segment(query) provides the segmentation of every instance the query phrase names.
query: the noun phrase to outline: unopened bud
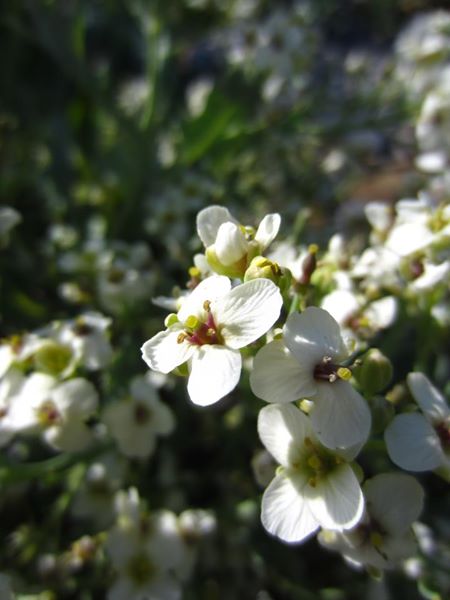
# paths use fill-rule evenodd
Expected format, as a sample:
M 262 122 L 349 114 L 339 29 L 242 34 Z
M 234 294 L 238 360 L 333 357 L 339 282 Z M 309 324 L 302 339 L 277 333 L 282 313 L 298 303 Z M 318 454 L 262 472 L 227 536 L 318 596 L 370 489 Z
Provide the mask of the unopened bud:
M 290 271 L 265 257 L 261 256 L 255 256 L 252 260 L 244 275 L 244 282 L 260 278 L 265 278 L 274 282 L 280 289 L 281 293 L 290 288 L 292 277 Z
M 311 244 L 308 249 L 308 254 L 304 259 L 302 265 L 302 274 L 298 282 L 302 285 L 310 285 L 311 277 L 315 270 L 317 265 L 317 259 L 316 255 L 318 251 L 318 246 L 315 244 Z
M 381 434 L 386 428 L 395 415 L 395 410 L 392 404 L 386 400 L 383 396 L 376 395 L 370 400 L 370 404 L 372 416 L 372 432 L 375 434 Z
M 379 350 L 374 348 L 368 351 L 362 359 L 360 366 L 354 369 L 354 375 L 364 392 L 371 396 L 384 390 L 392 379 L 393 369 L 391 361 Z

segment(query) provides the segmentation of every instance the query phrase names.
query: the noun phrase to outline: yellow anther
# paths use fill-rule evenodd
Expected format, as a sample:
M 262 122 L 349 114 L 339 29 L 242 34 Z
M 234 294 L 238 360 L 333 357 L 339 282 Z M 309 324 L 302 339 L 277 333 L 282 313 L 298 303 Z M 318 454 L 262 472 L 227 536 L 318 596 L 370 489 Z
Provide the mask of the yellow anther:
M 211 302 L 209 300 L 205 300 L 203 304 L 203 309 L 207 312 L 211 311 L 210 310 L 210 308 Z
M 311 477 L 308 481 L 309 486 L 315 488 L 317 484 L 317 479 L 315 477 Z
M 216 331 L 212 328 L 208 328 L 207 332 L 207 336 L 211 336 L 210 337 L 215 335 L 216 333 Z
M 316 455 L 313 455 L 308 458 L 307 462 L 310 467 L 317 471 L 321 469 L 323 465 L 323 464 L 320 458 Z
M 266 258 L 262 256 L 259 256 L 254 259 L 253 258 L 253 263 L 256 267 L 260 268 L 264 267 L 269 266 L 271 265 L 271 261 L 270 261 Z
M 188 336 L 186 332 L 182 332 L 178 335 L 177 339 L 177 343 L 180 344 L 184 342 Z
M 194 266 L 192 266 L 188 269 L 188 273 L 191 278 L 199 278 L 201 275 L 201 270 Z
M 370 327 L 370 323 L 371 325 L 369 318 L 365 316 L 360 317 L 360 318 L 358 322 L 358 326 L 361 327 Z
M 337 371 L 337 376 L 341 379 L 345 381 L 349 381 L 351 379 L 352 375 L 351 370 L 345 367 L 339 367 Z
M 334 461 L 336 465 L 339 465 L 343 463 L 345 461 L 342 458 L 342 457 L 335 455 L 334 457 Z
M 185 325 L 190 329 L 195 329 L 198 327 L 199 323 L 199 322 L 198 318 L 194 315 L 190 315 L 186 318 L 185 322 Z
M 319 246 L 316 244 L 310 244 L 308 247 L 308 253 L 311 254 L 316 254 L 319 250 Z
M 169 327 L 177 322 L 178 322 L 178 318 L 176 314 L 174 313 L 169 313 L 171 314 L 167 315 L 164 321 L 165 326 L 168 327 Z

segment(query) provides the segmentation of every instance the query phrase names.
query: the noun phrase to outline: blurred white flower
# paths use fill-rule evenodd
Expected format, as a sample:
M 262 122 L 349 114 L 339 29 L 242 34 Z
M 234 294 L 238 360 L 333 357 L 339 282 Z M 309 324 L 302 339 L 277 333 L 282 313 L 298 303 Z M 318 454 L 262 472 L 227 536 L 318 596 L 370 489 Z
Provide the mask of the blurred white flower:
M 23 220 L 19 212 L 12 208 L 8 206 L 0 206 L 0 244 L 8 240 L 8 235 L 13 228 Z
M 117 576 L 107 595 L 108 600 L 141 600 L 145 598 L 149 600 L 178 600 L 181 596 L 181 588 L 174 573 L 183 560 L 183 546 L 178 529 L 177 517 L 169 511 L 163 510 L 148 515 L 141 509 L 137 490 L 133 489 L 127 493 L 121 491 L 116 497 L 116 504 L 118 511 L 116 524 L 107 534 L 106 549 Z
M 339 551 L 352 566 L 367 566 L 379 569 L 388 569 L 396 567 L 402 561 L 413 555 L 417 550 L 417 544 L 411 528 L 412 524 L 419 516 L 423 508 L 424 492 L 419 483 L 411 476 L 397 473 L 384 473 L 367 480 L 363 487 L 366 509 L 360 523 L 353 529 L 343 532 L 323 530 L 318 537 L 322 545 L 332 550 Z
M 98 396 L 93 385 L 85 379 L 77 378 L 61 383 L 55 378 L 42 373 L 33 373 L 26 378 L 17 395 L 11 399 L 10 412 L 10 419 L 15 432 L 41 432 L 46 442 L 56 449 L 68 452 L 74 452 L 83 450 L 92 442 L 93 436 L 85 421 L 97 410 Z
M 160 401 L 156 390 L 152 384 L 144 377 L 137 376 L 130 383 L 130 392 L 128 397 L 122 400 L 111 403 L 105 409 L 103 413 L 103 419 L 112 435 L 116 440 L 122 453 L 129 457 L 146 458 L 154 452 L 157 436 L 165 436 L 171 433 L 175 425 L 173 413 L 167 406 Z

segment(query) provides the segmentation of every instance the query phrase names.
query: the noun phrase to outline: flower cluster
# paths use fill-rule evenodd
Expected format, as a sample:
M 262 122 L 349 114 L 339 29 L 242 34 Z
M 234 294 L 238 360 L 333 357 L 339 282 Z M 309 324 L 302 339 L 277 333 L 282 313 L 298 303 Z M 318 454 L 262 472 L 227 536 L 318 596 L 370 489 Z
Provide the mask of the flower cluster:
M 206 253 L 196 256 L 189 286 L 177 299 L 179 310 L 165 318 L 166 329 L 144 343 L 141 355 L 151 369 L 167 374 L 172 371 L 188 377 L 187 390 L 192 403 L 208 407 L 234 390 L 240 381 L 243 352 L 254 357 L 249 365 L 251 391 L 270 404 L 259 411 L 257 430 L 262 443 L 280 466 L 262 497 L 261 520 L 267 531 L 286 542 L 301 542 L 317 532 L 322 545 L 341 552 L 348 561 L 377 571 L 392 567 L 416 552 L 411 526 L 421 513 L 424 493 L 419 483 L 409 475 L 386 472 L 365 481 L 364 473 L 355 460 L 373 435 L 385 430 L 387 448 L 392 461 L 407 470 L 433 469 L 441 473 L 448 462 L 448 407 L 422 373 L 409 374 L 408 383 L 431 424 L 419 413 L 393 415 L 380 393 L 387 389 L 393 373 L 389 359 L 369 344 L 377 332 L 392 325 L 397 317 L 397 302 L 411 299 L 405 272 L 426 255 L 436 261 L 447 241 L 447 206 L 441 206 L 437 215 L 424 200 L 398 202 L 396 219 L 386 217 L 387 208 L 376 204 L 367 207 L 368 218 L 375 228 L 371 238 L 373 246 L 354 259 L 347 256 L 341 240 L 335 237 L 322 257 L 316 246 L 300 250 L 297 259 L 290 246 L 282 243 L 268 257 L 263 255 L 279 230 L 280 215 L 266 215 L 257 229 L 241 225 L 225 207 L 210 206 L 197 215 L 197 231 Z M 388 251 L 393 257 L 391 287 L 367 266 L 367 255 Z

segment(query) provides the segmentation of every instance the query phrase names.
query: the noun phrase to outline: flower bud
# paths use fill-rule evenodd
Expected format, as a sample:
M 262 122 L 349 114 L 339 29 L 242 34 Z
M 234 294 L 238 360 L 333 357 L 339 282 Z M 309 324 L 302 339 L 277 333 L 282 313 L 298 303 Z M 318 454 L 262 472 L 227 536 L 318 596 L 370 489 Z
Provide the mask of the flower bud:
M 35 367 L 39 371 L 55 376 L 61 374 L 69 365 L 72 359 L 72 351 L 69 347 L 50 340 L 43 344 L 37 351 L 34 356 Z
M 393 372 L 392 362 L 379 350 L 374 348 L 366 353 L 362 360 L 361 365 L 355 368 L 353 372 L 355 377 L 365 393 L 371 396 L 384 390 L 391 380 Z
M 244 255 L 238 262 L 228 265 L 221 263 L 213 246 L 211 246 L 206 249 L 205 255 L 208 263 L 214 272 L 220 275 L 224 275 L 231 278 L 243 278 L 247 265 L 247 255 Z
M 377 395 L 371 399 L 370 403 L 372 416 L 372 431 L 375 435 L 383 432 L 395 415 L 395 410 L 392 404 L 390 403 L 382 396 Z

